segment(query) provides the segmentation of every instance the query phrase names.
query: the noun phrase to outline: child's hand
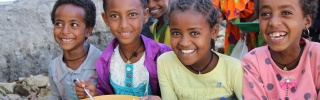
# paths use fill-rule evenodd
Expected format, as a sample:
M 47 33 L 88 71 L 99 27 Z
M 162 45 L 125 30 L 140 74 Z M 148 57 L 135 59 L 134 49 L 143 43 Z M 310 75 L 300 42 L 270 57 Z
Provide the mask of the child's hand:
M 160 100 L 162 99 L 158 96 L 151 95 L 147 95 L 147 96 L 140 97 L 140 100 Z
M 89 92 L 91 96 L 96 96 L 98 94 L 96 88 L 93 84 L 85 82 L 86 81 L 81 80 L 80 82 L 75 82 L 76 88 L 76 92 L 77 96 L 79 99 L 88 98 L 89 96 L 85 93 L 84 88 L 85 87 Z

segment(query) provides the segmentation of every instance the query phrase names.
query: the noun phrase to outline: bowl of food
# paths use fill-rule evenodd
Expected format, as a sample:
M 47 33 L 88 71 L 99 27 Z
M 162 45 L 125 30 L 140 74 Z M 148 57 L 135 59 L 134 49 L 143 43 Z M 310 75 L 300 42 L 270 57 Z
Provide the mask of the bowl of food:
M 232 23 L 237 26 L 242 30 L 240 31 L 247 32 L 259 32 L 260 30 L 259 26 L 259 22 L 242 22 L 238 23 Z
M 140 98 L 135 96 L 125 95 L 100 95 L 102 96 L 97 96 L 93 97 L 94 99 L 95 100 L 140 100 Z M 86 99 L 81 99 L 84 100 L 92 100 L 89 98 L 84 98 Z

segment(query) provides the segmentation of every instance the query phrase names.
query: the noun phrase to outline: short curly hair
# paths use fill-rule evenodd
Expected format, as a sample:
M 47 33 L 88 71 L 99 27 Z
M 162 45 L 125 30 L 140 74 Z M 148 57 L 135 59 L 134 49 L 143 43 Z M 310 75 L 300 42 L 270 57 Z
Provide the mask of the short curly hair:
M 55 14 L 58 7 L 64 4 L 72 4 L 79 7 L 83 8 L 85 11 L 85 17 L 86 27 L 93 27 L 95 26 L 96 12 L 96 7 L 94 3 L 90 0 L 57 0 L 53 7 L 51 14 L 51 20 L 53 24 L 55 20 Z
M 313 19 L 315 18 L 318 11 L 317 12 L 318 6 L 318 0 L 299 0 L 301 8 L 303 12 L 303 14 L 304 16 L 311 15 L 312 19 Z M 259 12 L 259 0 L 255 0 L 254 3 L 255 1 L 255 11 L 258 13 L 256 13 L 258 16 Z
M 218 22 L 219 10 L 215 7 L 212 5 L 211 0 L 177 0 L 173 1 L 170 7 L 170 11 L 166 18 L 167 21 L 171 19 L 169 17 L 173 12 L 174 11 L 179 11 L 183 12 L 185 11 L 192 10 L 197 12 L 206 17 L 205 21 L 206 20 L 210 26 L 210 31 Z M 215 45 L 215 43 L 213 39 L 212 39 L 210 43 L 212 49 L 214 49 Z
M 142 5 L 145 10 L 147 4 L 147 0 L 141 0 Z M 103 7 L 104 11 L 106 11 L 106 7 L 107 3 L 108 0 L 102 0 L 103 2 Z

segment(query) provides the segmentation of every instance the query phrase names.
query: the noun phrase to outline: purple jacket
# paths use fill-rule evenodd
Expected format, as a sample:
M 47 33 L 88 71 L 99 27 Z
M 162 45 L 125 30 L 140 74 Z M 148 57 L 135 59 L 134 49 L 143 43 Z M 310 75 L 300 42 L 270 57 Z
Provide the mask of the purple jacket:
M 158 57 L 159 56 L 163 53 L 169 51 L 171 51 L 171 48 L 168 46 L 164 44 L 156 43 L 155 41 L 148 38 L 142 35 L 140 35 L 144 44 L 145 48 L 146 48 L 145 53 L 146 54 L 144 64 L 149 72 L 150 86 L 151 84 L 152 91 L 154 95 L 159 95 L 160 97 L 160 91 L 157 73 L 157 66 L 156 61 Z M 95 65 L 96 65 L 96 69 L 98 76 L 97 90 L 100 95 L 113 94 L 114 94 L 114 91 L 110 83 L 110 63 L 112 54 L 117 45 L 119 44 L 117 39 L 115 37 L 109 44 L 98 59 Z

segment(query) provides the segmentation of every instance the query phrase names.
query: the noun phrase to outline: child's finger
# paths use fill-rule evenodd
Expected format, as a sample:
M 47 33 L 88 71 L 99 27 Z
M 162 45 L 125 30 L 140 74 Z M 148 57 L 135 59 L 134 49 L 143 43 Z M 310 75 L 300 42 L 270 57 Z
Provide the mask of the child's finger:
M 84 89 L 81 87 L 77 87 L 75 88 L 76 92 L 84 92 Z
M 80 88 L 82 92 L 83 91 L 85 94 L 84 88 L 86 88 L 90 94 L 90 95 L 94 96 L 98 94 L 97 93 L 95 85 L 92 84 L 88 82 L 86 82 L 82 80 L 81 79 L 79 83 L 83 83 L 80 85 L 79 86 L 79 90 Z M 86 97 L 88 97 L 87 95 Z
M 82 84 L 84 83 L 79 82 L 75 82 L 76 87 L 82 87 Z
M 84 92 L 79 92 L 77 91 L 76 93 L 78 98 L 81 99 L 86 98 L 86 93 Z

